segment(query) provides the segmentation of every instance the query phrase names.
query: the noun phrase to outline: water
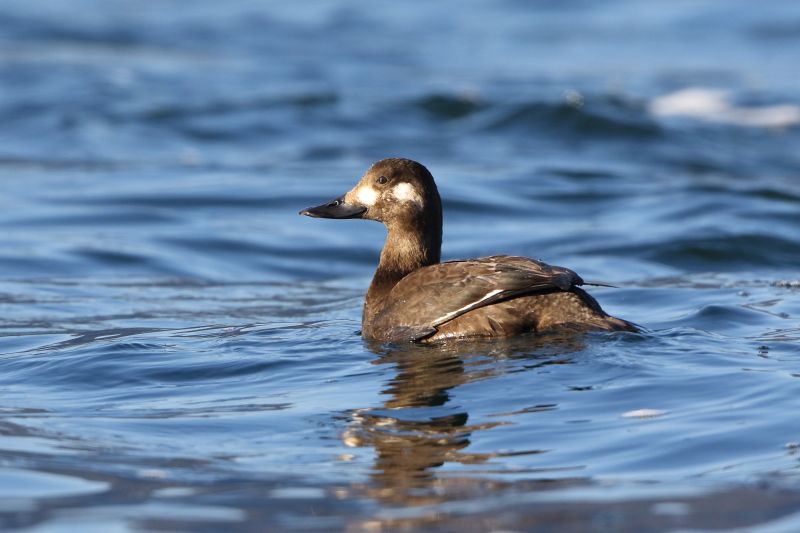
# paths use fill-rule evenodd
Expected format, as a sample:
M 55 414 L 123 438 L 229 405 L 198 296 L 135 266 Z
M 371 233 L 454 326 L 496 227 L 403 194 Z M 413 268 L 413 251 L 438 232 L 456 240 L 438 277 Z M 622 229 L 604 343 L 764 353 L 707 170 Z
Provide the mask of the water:
M 371 6 L 345 2 L 179 2 L 5 0 L 0 24 L 0 526 L 32 532 L 101 531 L 427 530 L 648 531 L 706 530 L 795 531 L 800 529 L 800 428 L 796 420 L 800 387 L 800 103 L 797 72 L 800 13 L 795 1 L 751 2 L 453 2 Z M 445 206 L 444 258 L 520 253 L 573 268 L 586 279 L 619 285 L 591 290 L 609 312 L 644 325 L 646 333 L 516 339 L 451 347 L 392 347 L 367 344 L 358 336 L 360 308 L 384 234 L 377 223 L 301 219 L 296 211 L 347 191 L 371 161 L 388 156 L 414 157 L 432 169 Z

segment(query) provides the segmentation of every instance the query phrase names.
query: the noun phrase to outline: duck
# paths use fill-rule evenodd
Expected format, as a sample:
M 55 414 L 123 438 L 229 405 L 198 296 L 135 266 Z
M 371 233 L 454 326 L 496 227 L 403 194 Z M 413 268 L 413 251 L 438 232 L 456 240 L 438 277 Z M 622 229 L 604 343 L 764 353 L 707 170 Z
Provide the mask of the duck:
M 472 259 L 441 261 L 442 229 L 442 204 L 434 178 L 427 168 L 419 162 L 402 158 L 386 158 L 372 164 L 352 189 L 343 195 L 320 205 L 301 210 L 299 214 L 313 218 L 374 220 L 383 223 L 387 230 L 387 236 L 363 305 L 361 334 L 364 339 L 388 343 L 439 343 L 454 340 L 497 338 L 530 333 L 609 331 L 638 331 L 639 327 L 632 323 L 605 313 L 597 301 L 581 287 L 585 282 L 572 270 L 525 257 L 509 255 L 495 255 Z

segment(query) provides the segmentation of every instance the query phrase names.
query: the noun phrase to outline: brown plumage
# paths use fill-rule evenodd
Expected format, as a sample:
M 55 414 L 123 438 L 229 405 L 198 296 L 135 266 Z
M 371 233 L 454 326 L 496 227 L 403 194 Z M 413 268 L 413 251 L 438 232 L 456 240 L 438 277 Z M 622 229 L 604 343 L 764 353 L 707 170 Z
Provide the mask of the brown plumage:
M 433 177 L 423 165 L 410 160 L 393 158 L 379 161 L 372 165 L 353 189 L 336 200 L 301 211 L 303 215 L 325 218 L 364 218 L 383 222 L 389 231 L 378 266 L 366 297 L 362 319 L 362 332 L 365 338 L 395 342 L 409 341 L 436 342 L 450 339 L 476 337 L 503 337 L 527 332 L 613 330 L 638 331 L 634 324 L 606 315 L 594 298 L 578 287 L 584 282 L 575 272 L 528 258 L 502 255 L 466 260 L 440 262 L 442 219 L 440 198 Z

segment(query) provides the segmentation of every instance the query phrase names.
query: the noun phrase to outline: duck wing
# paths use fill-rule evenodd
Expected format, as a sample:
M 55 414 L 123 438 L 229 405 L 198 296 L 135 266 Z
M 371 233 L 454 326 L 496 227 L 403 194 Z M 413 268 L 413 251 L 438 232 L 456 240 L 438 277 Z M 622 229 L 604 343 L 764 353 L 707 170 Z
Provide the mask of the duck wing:
M 381 312 L 382 318 L 389 320 L 390 337 L 400 340 L 420 340 L 436 332 L 437 327 L 475 309 L 521 295 L 539 292 L 569 291 L 574 287 L 583 284 L 583 280 L 571 270 L 523 257 L 502 255 L 474 259 L 443 262 L 414 271 L 396 284 L 391 291 L 388 299 L 391 303 Z

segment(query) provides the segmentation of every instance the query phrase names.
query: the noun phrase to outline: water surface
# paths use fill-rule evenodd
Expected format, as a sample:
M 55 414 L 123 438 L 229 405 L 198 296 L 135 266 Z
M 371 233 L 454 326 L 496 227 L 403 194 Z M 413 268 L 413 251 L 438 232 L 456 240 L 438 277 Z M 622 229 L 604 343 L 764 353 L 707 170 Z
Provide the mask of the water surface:
M 794 2 L 582 2 L 421 3 L 374 7 L 320 0 L 290 7 L 274 2 L 176 2 L 8 0 L 0 31 L 0 527 L 28 531 L 261 531 L 265 530 L 640 531 L 719 530 L 794 531 L 800 528 L 800 430 L 796 415 L 800 392 L 800 108 L 796 69 L 800 13 Z M 361 303 L 385 233 L 375 222 L 307 220 L 296 211 L 346 192 L 373 160 L 389 156 L 411 157 L 427 164 L 437 180 L 445 205 L 444 258 L 504 253 L 526 255 L 573 268 L 586 279 L 619 286 L 591 290 L 609 312 L 642 324 L 646 332 L 539 337 L 435 347 L 373 345 L 358 336 Z

